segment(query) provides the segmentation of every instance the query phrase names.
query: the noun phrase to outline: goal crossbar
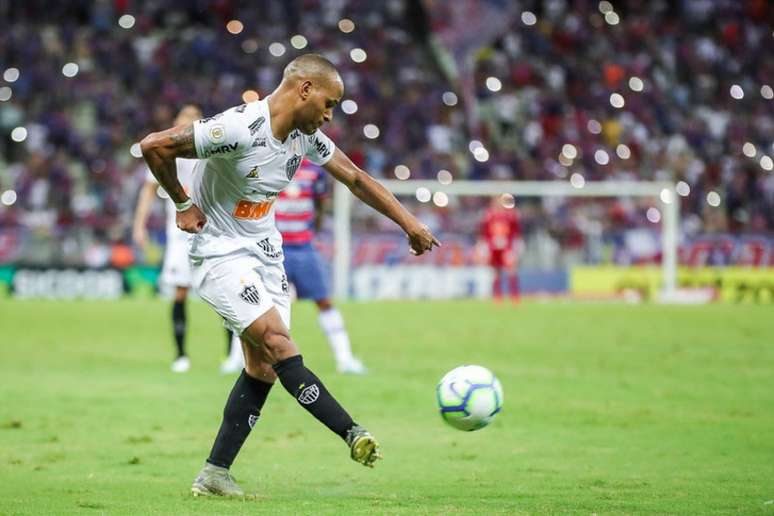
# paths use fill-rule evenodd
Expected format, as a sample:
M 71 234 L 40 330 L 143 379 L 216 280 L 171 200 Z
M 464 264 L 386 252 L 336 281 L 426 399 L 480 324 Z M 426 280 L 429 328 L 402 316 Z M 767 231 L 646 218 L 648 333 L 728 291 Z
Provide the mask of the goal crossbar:
M 665 295 L 674 293 L 676 286 L 679 213 L 679 203 L 674 184 L 669 182 L 611 181 L 589 181 L 579 187 L 565 181 L 456 181 L 445 186 L 436 181 L 422 180 L 385 180 L 381 183 L 393 193 L 399 195 L 414 195 L 419 188 L 425 188 L 432 192 L 438 191 L 457 196 L 492 196 L 508 193 L 518 197 L 655 197 L 661 203 L 662 221 L 661 231 L 662 253 L 662 285 Z M 344 185 L 337 182 L 334 189 L 334 258 L 333 277 L 334 295 L 338 298 L 347 298 L 349 291 L 349 275 L 351 248 L 351 220 L 352 196 Z

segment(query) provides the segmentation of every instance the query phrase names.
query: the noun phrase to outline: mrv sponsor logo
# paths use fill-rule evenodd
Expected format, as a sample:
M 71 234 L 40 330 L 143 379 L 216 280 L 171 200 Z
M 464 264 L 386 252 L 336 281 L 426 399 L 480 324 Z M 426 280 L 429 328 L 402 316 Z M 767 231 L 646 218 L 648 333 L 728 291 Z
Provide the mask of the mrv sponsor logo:
M 320 141 L 316 136 L 311 136 L 309 139 L 310 143 L 314 148 L 318 155 L 322 158 L 327 158 L 330 154 L 330 149 L 326 146 L 324 142 Z
M 225 144 L 221 146 L 208 150 L 204 152 L 203 158 L 207 158 L 219 154 L 224 154 L 235 151 L 238 147 L 238 143 L 231 144 Z

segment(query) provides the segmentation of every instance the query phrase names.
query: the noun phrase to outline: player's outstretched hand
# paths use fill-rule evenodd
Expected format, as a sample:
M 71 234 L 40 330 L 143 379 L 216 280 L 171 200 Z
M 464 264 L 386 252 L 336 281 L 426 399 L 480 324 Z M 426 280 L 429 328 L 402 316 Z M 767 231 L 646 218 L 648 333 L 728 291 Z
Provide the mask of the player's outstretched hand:
M 176 221 L 177 227 L 183 231 L 190 233 L 197 233 L 202 230 L 207 220 L 203 212 L 195 204 L 186 210 L 176 214 Z
M 420 255 L 427 251 L 431 251 L 434 245 L 440 248 L 441 244 L 436 237 L 432 234 L 427 225 L 419 224 L 418 227 L 407 235 L 409 240 L 410 248 L 410 252 L 414 255 Z

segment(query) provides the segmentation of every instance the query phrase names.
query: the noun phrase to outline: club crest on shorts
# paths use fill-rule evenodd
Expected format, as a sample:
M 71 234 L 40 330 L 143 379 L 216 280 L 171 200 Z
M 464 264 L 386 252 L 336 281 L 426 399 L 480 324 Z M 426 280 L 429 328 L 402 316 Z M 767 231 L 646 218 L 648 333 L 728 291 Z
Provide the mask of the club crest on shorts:
M 242 291 L 239 295 L 241 299 L 250 304 L 259 305 L 261 301 L 258 289 L 253 285 L 246 285 Z
M 318 398 L 320 393 L 319 388 L 316 384 L 312 384 L 302 390 L 297 399 L 301 404 L 308 405 L 315 402 Z
M 248 418 L 248 424 L 251 429 L 254 428 L 255 425 L 259 418 L 259 416 L 257 415 L 250 414 Z

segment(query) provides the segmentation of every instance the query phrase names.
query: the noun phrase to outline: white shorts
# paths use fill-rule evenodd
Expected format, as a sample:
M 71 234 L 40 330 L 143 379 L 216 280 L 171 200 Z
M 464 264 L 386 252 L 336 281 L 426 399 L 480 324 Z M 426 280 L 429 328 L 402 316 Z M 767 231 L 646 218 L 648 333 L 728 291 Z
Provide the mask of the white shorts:
M 282 262 L 274 263 L 264 263 L 256 256 L 245 251 L 241 251 L 227 255 L 204 259 L 201 264 L 193 265 L 193 283 L 199 296 L 212 306 L 219 315 L 225 319 L 225 326 L 240 335 L 247 327 L 273 307 L 276 307 L 285 325 L 290 329 L 290 300 L 288 283 Z
M 168 234 L 168 239 L 165 251 L 162 270 L 160 280 L 163 284 L 175 287 L 190 287 L 192 283 L 192 273 L 188 255 L 189 247 L 187 233 L 177 232 L 181 234 Z

